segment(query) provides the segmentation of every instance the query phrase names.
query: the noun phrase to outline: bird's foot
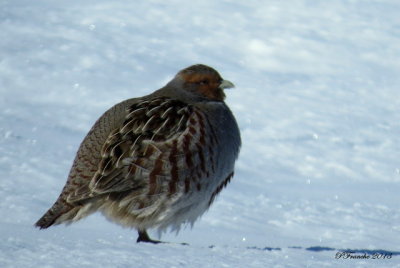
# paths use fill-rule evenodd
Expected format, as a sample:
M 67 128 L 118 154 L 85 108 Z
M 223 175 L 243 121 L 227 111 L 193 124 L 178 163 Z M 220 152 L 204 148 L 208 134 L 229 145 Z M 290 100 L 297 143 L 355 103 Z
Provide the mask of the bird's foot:
M 138 235 L 137 242 L 137 243 L 142 242 L 152 243 L 154 244 L 165 243 L 165 242 L 157 240 L 154 240 L 150 238 L 146 231 L 138 231 L 139 237 Z
M 137 242 L 137 243 L 141 242 L 145 242 L 154 244 L 158 244 L 162 243 L 165 244 L 169 244 L 169 242 L 160 241 L 158 240 L 154 240 L 150 238 L 146 231 L 138 231 L 139 237 L 138 235 Z M 179 243 L 177 244 L 184 245 L 190 245 L 187 243 Z

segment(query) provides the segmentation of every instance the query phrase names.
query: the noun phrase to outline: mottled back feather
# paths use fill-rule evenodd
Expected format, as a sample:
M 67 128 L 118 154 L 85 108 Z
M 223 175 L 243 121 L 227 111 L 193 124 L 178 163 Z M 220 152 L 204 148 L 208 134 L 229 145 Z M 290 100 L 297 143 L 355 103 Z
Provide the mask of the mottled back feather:
M 76 202 L 97 196 L 103 194 L 115 192 L 122 192 L 134 189 L 138 189 L 146 187 L 149 183 L 143 177 L 149 176 L 149 170 L 157 160 L 155 151 L 162 152 L 171 140 L 182 134 L 186 127 L 187 121 L 192 111 L 192 107 L 182 102 L 161 97 L 148 101 L 144 101 L 134 104 L 127 109 L 125 119 L 119 128 L 113 130 L 102 147 L 101 152 L 101 160 L 99 164 L 98 169 L 88 185 L 84 185 L 68 196 L 68 202 Z

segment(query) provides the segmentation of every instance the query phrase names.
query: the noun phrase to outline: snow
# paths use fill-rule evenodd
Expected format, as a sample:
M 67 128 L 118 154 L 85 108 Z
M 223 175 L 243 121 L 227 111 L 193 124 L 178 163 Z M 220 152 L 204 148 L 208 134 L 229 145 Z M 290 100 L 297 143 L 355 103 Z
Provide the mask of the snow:
M 400 156 L 400 20 L 398 14 L 400 3 L 396 0 L 362 0 L 212 1 L 121 1 L 50 1 L 2 0 L 0 4 L 0 236 L 0 267 L 339 267 L 400 267 L 400 212 L 399 208 Z M 108 108 L 121 100 L 147 94 L 164 85 L 178 70 L 195 63 L 209 64 L 237 86 L 234 90 L 227 90 L 227 102 L 235 114 L 241 129 L 243 144 L 234 179 L 221 194 L 208 212 L 191 228 L 163 235 L 161 239 L 172 243 L 159 245 L 135 244 L 136 233 L 108 222 L 98 214 L 67 227 L 59 226 L 39 232 L 32 224 L 52 205 L 62 188 L 79 143 L 96 119 Z M 336 253 L 345 249 L 362 253 L 393 252 L 392 259 L 335 259 Z M 179 245 L 186 241 L 190 246 Z

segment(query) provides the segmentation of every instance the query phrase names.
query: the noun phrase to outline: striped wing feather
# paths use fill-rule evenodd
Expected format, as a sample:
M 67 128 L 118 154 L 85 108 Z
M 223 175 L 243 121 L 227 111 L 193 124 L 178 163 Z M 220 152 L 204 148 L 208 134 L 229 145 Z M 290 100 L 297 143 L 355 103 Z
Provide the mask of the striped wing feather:
M 125 120 L 120 127 L 111 132 L 103 146 L 101 151 L 102 157 L 97 171 L 90 182 L 89 187 L 85 186 L 78 189 L 68 197 L 68 202 L 74 202 L 109 193 L 122 192 L 137 189 L 151 188 L 151 184 L 152 174 L 157 174 L 158 177 L 169 176 L 165 170 L 166 164 L 165 152 L 173 147 L 175 141 L 187 129 L 188 119 L 193 111 L 192 107 L 182 102 L 165 98 L 156 98 L 156 99 L 139 102 L 129 107 L 127 113 Z M 176 151 L 172 158 L 183 158 Z

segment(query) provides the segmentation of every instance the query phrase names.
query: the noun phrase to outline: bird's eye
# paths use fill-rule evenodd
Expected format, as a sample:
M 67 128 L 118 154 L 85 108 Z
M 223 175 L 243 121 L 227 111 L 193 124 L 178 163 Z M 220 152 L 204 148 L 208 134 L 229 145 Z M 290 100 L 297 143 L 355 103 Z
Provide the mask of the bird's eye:
M 200 85 L 207 85 L 209 81 L 206 79 L 202 80 L 197 83 Z

